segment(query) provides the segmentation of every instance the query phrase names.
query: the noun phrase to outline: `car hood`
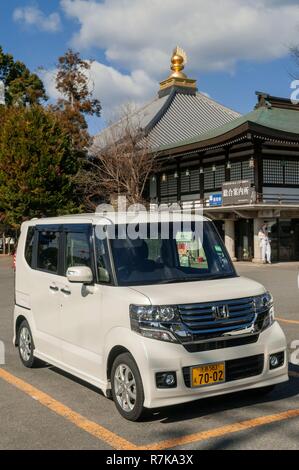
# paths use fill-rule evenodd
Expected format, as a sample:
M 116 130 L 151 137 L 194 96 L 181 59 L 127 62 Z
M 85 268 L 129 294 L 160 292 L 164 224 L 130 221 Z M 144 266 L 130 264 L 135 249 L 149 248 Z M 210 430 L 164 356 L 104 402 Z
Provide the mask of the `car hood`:
M 258 295 L 262 295 L 266 289 L 260 284 L 250 279 L 243 277 L 233 277 L 224 279 L 190 282 L 170 283 L 172 284 L 148 285 L 132 287 L 129 288 L 146 296 L 149 301 L 152 305 L 185 304 L 189 303 L 210 302 L 241 298 Z

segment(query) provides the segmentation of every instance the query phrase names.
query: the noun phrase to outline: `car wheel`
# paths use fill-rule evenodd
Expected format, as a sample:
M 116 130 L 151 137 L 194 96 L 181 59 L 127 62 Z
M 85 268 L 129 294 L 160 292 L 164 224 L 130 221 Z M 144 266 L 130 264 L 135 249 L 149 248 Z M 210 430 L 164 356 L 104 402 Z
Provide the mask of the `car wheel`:
M 112 396 L 117 409 L 122 416 L 128 420 L 133 421 L 140 419 L 144 411 L 143 402 L 144 404 L 144 393 L 143 386 L 139 370 L 131 354 L 127 353 L 123 353 L 116 358 L 112 367 L 111 376 Z
M 34 344 L 32 335 L 31 330 L 27 321 L 23 320 L 18 330 L 18 335 L 17 337 L 19 354 L 22 362 L 25 367 L 32 368 L 37 365 L 38 361 L 33 355 L 34 349 Z

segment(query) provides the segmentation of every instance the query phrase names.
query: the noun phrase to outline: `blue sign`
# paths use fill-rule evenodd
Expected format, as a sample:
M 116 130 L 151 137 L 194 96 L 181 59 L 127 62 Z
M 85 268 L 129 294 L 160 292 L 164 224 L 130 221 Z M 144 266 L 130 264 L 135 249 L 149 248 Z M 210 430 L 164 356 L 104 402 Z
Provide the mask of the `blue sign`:
M 215 194 L 211 194 L 209 197 L 209 206 L 213 207 L 218 206 L 222 206 L 222 193 L 219 193 Z

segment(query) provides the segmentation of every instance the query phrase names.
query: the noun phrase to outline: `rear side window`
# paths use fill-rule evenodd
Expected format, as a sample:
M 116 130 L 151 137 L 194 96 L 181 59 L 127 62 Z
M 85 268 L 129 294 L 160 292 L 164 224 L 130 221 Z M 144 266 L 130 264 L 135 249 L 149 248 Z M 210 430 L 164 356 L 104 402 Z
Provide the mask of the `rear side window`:
M 25 246 L 25 258 L 27 262 L 30 267 L 33 267 L 33 246 L 34 240 L 35 228 L 33 227 L 29 227 L 27 232 L 27 236 Z
M 59 232 L 55 231 L 40 231 L 38 234 L 38 238 L 37 269 L 44 270 L 53 273 L 58 273 L 58 261 L 59 239 Z
M 86 232 L 68 232 L 66 235 L 66 270 L 72 266 L 86 266 L 91 267 L 91 256 L 89 238 L 89 234 Z

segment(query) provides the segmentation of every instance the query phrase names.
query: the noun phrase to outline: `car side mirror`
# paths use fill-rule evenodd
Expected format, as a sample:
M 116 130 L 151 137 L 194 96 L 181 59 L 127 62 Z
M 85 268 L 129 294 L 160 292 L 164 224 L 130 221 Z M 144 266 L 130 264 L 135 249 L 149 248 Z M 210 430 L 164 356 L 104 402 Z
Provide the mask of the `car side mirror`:
M 103 268 L 104 267 L 100 267 L 98 268 L 99 282 L 108 283 L 110 282 L 110 275 L 107 269 Z
M 69 282 L 73 282 L 87 284 L 91 283 L 93 280 L 93 274 L 90 268 L 86 266 L 72 266 L 74 267 L 69 267 L 67 270 L 66 276 Z

